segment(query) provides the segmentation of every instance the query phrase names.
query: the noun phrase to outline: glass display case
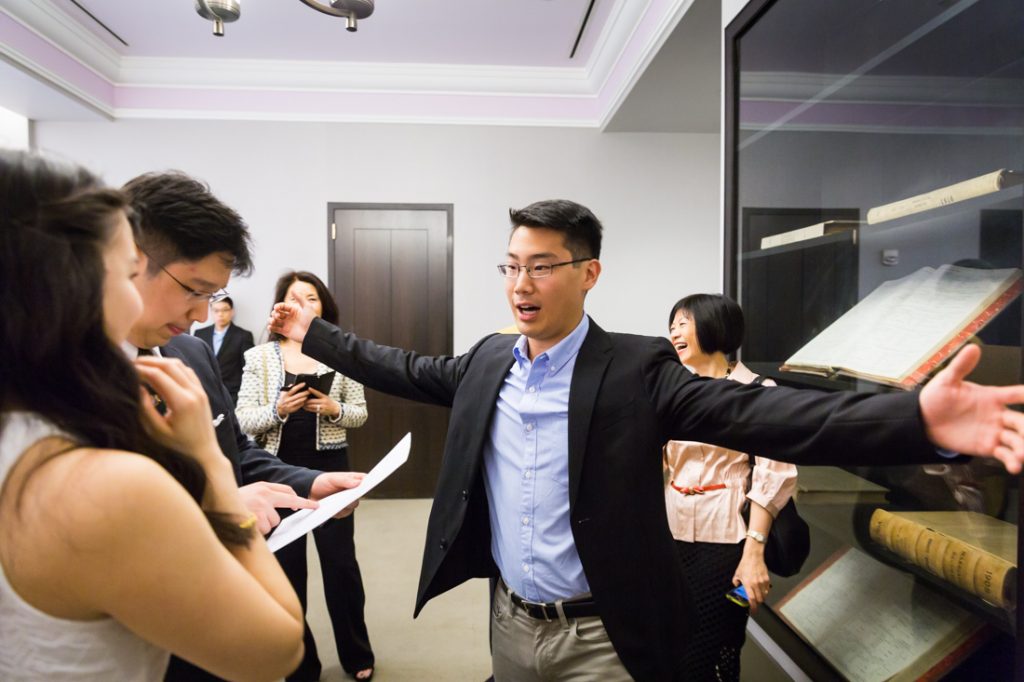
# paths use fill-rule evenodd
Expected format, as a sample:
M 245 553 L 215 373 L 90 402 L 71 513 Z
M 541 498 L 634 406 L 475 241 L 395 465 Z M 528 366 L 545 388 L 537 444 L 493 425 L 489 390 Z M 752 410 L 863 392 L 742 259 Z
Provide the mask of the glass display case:
M 749 367 L 783 385 L 869 392 L 915 390 L 966 342 L 982 346 L 982 361 L 971 377 L 985 384 L 1006 384 L 1021 381 L 1024 129 L 1024 3 L 1019 0 L 936 0 L 913 2 L 866 0 L 752 0 L 725 30 L 725 289 L 744 309 L 748 329 L 739 357 Z M 812 529 L 812 554 L 799 575 L 773 579 L 775 590 L 755 620 L 812 679 L 1013 679 L 1024 682 L 1024 644 L 1018 600 L 1020 481 L 989 461 L 954 461 L 932 465 L 865 468 L 801 468 L 796 507 Z

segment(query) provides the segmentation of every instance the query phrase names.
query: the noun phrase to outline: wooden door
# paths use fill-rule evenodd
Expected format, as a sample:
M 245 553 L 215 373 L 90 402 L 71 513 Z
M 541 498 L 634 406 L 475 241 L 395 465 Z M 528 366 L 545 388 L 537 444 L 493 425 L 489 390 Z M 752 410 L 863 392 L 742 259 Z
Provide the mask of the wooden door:
M 451 249 L 453 209 L 451 205 L 363 204 L 330 203 L 328 212 L 331 232 L 329 285 L 338 303 L 340 328 L 379 343 L 428 355 L 452 354 L 452 272 Z M 374 491 L 374 496 L 391 498 L 432 497 L 441 463 L 450 410 L 416 403 L 366 389 L 369 418 L 363 427 L 347 431 L 352 469 L 367 471 L 407 432 L 412 432 L 412 450 L 408 462 Z

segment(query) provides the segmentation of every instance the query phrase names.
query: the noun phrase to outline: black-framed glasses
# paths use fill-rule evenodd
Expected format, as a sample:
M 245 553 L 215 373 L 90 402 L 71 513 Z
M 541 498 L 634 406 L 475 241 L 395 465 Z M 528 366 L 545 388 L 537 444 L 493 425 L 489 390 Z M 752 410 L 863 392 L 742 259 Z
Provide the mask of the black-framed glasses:
M 161 264 L 160 269 L 180 286 L 186 292 L 186 296 L 190 301 L 201 302 L 205 302 L 212 304 L 220 301 L 229 296 L 228 290 L 222 289 L 217 292 L 211 293 L 199 291 L 183 283 L 171 273 Z
M 499 264 L 497 267 L 499 271 L 504 277 L 512 279 L 517 279 L 521 271 L 525 271 L 531 279 L 535 279 L 549 277 L 556 267 L 593 260 L 594 259 L 590 257 L 555 263 L 538 263 L 531 266 L 527 266 L 516 264 Z

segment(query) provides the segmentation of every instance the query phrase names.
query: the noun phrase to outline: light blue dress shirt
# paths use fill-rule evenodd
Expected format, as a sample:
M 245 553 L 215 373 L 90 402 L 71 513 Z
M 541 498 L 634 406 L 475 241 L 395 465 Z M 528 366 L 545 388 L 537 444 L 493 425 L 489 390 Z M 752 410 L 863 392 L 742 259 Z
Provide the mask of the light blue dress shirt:
M 224 337 L 228 328 L 226 326 L 223 331 L 219 331 L 215 328 L 214 328 L 212 336 L 214 354 L 216 355 L 219 354 L 219 351 L 223 342 Z
M 492 554 L 506 584 L 518 594 L 532 601 L 549 602 L 590 592 L 571 532 L 569 503 L 568 414 L 570 386 L 577 355 L 589 329 L 589 320 L 585 314 L 576 329 L 551 349 L 529 360 L 526 336 L 520 337 L 513 349 L 514 362 L 501 387 L 484 452 L 484 470 L 492 536 Z

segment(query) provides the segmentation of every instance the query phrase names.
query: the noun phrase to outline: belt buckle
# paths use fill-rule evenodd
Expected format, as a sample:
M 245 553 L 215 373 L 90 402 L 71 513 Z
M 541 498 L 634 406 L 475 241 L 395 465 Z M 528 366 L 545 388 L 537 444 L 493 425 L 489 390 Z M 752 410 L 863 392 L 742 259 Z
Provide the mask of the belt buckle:
M 521 598 L 522 606 L 525 613 L 534 618 L 530 612 L 531 607 L 539 610 L 546 622 L 552 622 L 552 619 L 548 616 L 547 609 L 547 604 L 540 602 L 533 602 L 529 600 Z

